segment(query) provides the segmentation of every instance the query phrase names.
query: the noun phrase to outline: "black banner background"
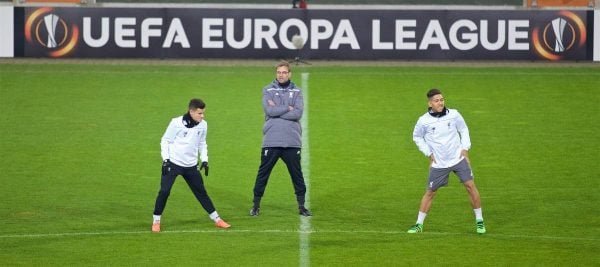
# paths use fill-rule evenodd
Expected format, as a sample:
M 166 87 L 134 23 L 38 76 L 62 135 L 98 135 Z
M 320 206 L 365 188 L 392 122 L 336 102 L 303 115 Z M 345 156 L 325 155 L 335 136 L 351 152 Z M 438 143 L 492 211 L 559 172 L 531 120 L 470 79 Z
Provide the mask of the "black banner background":
M 505 60 L 591 60 L 592 55 L 590 49 L 593 38 L 589 21 L 593 21 L 593 11 L 566 11 L 581 20 L 584 26 L 584 33 L 579 32 L 576 22 L 566 17 L 567 24 L 565 32 L 566 44 L 573 44 L 564 52 L 552 52 L 550 47 L 545 47 L 552 58 L 544 57 L 533 46 L 533 29 L 537 28 L 551 38 L 551 21 L 565 15 L 556 10 L 287 10 L 263 9 L 133 8 L 94 8 L 54 7 L 42 13 L 38 7 L 16 7 L 15 21 L 20 21 L 22 29 L 16 29 L 15 44 L 22 47 L 16 47 L 17 56 L 33 57 L 124 58 L 248 58 L 252 59 L 273 58 L 293 58 L 297 56 L 307 59 L 354 59 L 363 60 L 386 59 L 419 60 L 475 60 L 482 59 Z M 307 27 L 308 33 L 305 46 L 300 50 L 284 47 L 278 33 L 282 25 L 287 19 L 298 19 Z M 397 36 L 402 34 L 395 27 L 395 20 L 414 21 L 415 27 L 406 27 L 404 31 L 416 36 L 403 35 L 405 42 L 414 43 L 418 49 L 373 49 L 373 39 L 376 34 L 373 30 L 374 20 L 380 20 L 379 41 L 393 46 Z M 460 26 L 457 34 L 459 42 L 468 42 L 460 38 L 461 34 L 477 34 L 477 46 L 467 50 L 459 50 L 450 41 L 449 30 L 458 20 L 468 20 L 474 23 L 478 29 L 472 31 Z M 418 48 L 431 21 L 438 20 L 449 49 L 442 49 L 440 45 L 433 43 L 423 50 Z M 274 22 L 277 30 L 273 39 L 277 47 L 272 49 L 266 41 L 261 41 L 262 48 L 255 48 L 257 40 L 254 35 L 257 20 Z M 488 42 L 495 42 L 498 38 L 498 22 L 505 21 L 505 44 L 498 50 L 488 50 L 482 46 L 479 36 L 482 20 L 488 20 Z M 244 18 L 252 22 L 250 43 L 246 47 L 239 49 L 232 48 L 226 40 L 227 31 L 231 31 L 226 25 L 225 19 L 234 19 L 233 35 L 237 41 L 243 38 Z M 87 34 L 96 39 L 101 35 L 101 17 L 109 18 L 108 41 L 101 47 L 92 47 L 84 41 L 84 17 L 88 17 L 91 23 Z M 54 14 L 60 18 L 55 37 L 64 41 L 55 48 L 48 48 L 44 43 L 48 34 L 44 26 L 43 15 Z M 174 20 L 180 21 L 190 46 L 187 48 L 176 42 L 167 48 L 161 47 Z M 134 48 L 118 46 L 115 40 L 115 18 L 135 18 L 135 24 L 122 27 L 131 32 L 122 39 L 135 44 Z M 527 46 L 527 50 L 508 50 L 508 25 L 511 21 L 525 21 L 528 26 L 516 28 L 524 37 L 517 38 L 518 44 Z M 334 30 L 329 38 L 318 41 L 318 48 L 312 46 L 311 26 L 315 21 L 332 25 Z M 223 48 L 208 48 L 203 40 L 203 25 L 206 19 L 222 19 L 222 25 L 214 25 L 210 28 L 218 33 L 209 39 L 214 42 L 223 41 Z M 162 18 L 162 25 L 150 26 L 154 30 L 160 30 L 160 36 L 148 38 L 149 47 L 141 47 L 143 21 L 149 18 Z M 70 50 L 64 47 L 69 37 L 60 36 L 63 21 L 68 33 L 73 33 L 73 27 L 78 27 L 79 35 L 74 46 Z M 330 48 L 338 32 L 361 47 L 354 50 L 348 42 L 341 42 L 337 48 Z M 289 42 L 298 31 L 297 23 L 292 23 L 285 35 Z M 352 31 L 345 31 L 339 26 L 343 20 Z M 24 40 L 22 33 L 30 31 L 31 40 Z M 553 40 L 545 40 L 540 46 L 553 45 Z M 583 33 L 588 38 L 581 44 Z M 56 55 L 56 50 L 62 50 L 62 54 Z M 349 38 L 353 33 L 357 39 Z M 321 32 L 325 28 L 315 28 Z M 31 16 L 37 11 L 37 17 Z

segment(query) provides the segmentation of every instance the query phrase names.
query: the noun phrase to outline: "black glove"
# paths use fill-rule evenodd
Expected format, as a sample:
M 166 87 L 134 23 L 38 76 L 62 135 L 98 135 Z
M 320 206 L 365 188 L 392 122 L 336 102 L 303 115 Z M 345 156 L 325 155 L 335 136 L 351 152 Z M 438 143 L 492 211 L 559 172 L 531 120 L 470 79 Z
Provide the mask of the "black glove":
M 167 159 L 163 161 L 162 166 L 162 174 L 163 176 L 167 174 L 171 171 L 171 163 L 169 159 Z
M 208 176 L 209 170 L 208 162 L 204 161 L 204 163 L 203 161 L 198 169 L 200 172 L 203 168 L 205 170 L 204 172 L 205 176 Z

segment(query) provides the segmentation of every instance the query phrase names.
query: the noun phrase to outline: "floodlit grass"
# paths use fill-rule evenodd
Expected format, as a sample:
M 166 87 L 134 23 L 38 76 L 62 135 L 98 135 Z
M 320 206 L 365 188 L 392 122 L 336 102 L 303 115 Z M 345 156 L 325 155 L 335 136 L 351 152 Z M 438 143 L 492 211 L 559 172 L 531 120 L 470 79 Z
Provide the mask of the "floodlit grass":
M 310 151 L 310 188 L 312 233 L 301 233 L 291 181 L 281 161 L 271 176 L 259 217 L 248 217 L 254 180 L 259 163 L 262 123 L 261 88 L 273 78 L 272 67 L 247 67 L 180 65 L 44 64 L 0 63 L 0 183 L 0 265 L 243 265 L 292 266 L 300 264 L 300 234 L 309 235 L 309 259 L 312 266 L 387 265 L 597 265 L 600 251 L 599 181 L 594 167 L 600 158 L 598 137 L 600 73 L 596 67 L 363 67 L 302 66 L 294 69 L 293 81 L 300 83 L 300 73 L 309 73 L 308 103 Z M 426 109 L 425 92 L 433 86 L 443 90 L 448 106 L 460 109 L 470 128 L 473 146 L 470 155 L 482 200 L 488 235 L 475 235 L 474 219 L 465 190 L 455 177 L 438 194 L 421 235 L 411 235 L 404 233 L 415 220 L 420 198 L 425 188 L 427 161 L 412 141 L 413 124 Z M 229 231 L 216 230 L 181 178 L 176 181 L 163 217 L 163 234 L 150 234 L 151 215 L 160 179 L 160 139 L 170 119 L 185 112 L 188 99 L 199 96 L 207 102 L 208 141 L 211 170 L 204 183 L 220 214 L 234 226 Z

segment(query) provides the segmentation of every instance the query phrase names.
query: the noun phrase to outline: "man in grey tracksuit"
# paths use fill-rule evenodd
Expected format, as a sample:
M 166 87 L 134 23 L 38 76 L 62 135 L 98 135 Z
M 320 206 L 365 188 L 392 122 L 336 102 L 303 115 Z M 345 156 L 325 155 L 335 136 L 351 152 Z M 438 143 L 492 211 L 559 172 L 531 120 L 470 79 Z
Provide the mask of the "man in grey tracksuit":
M 288 62 L 282 62 L 276 66 L 276 79 L 270 84 L 263 88 L 263 94 L 262 103 L 265 114 L 265 123 L 263 129 L 263 138 L 261 156 L 261 161 L 255 183 L 253 205 L 250 211 L 250 216 L 258 216 L 260 211 L 260 202 L 265 190 L 271 171 L 280 157 L 287 166 L 293 183 L 300 215 L 311 216 L 310 212 L 304 207 L 306 188 L 301 168 L 302 129 L 300 123 L 304 107 L 302 91 L 290 79 L 292 73 Z

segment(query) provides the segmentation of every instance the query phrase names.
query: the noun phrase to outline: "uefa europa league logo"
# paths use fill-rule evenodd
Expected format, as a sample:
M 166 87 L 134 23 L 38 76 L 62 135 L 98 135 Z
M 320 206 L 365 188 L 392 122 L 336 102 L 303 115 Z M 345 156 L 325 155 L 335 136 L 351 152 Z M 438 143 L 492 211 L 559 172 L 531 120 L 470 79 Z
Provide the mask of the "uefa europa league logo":
M 42 48 L 44 52 L 51 57 L 61 57 L 69 54 L 76 48 L 79 38 L 79 27 L 74 22 L 70 26 L 61 16 L 57 15 L 52 7 L 41 7 L 33 10 L 27 17 L 25 21 L 25 40 L 31 45 L 34 50 Z
M 565 28 L 567 22 L 565 19 L 561 18 L 556 18 L 558 19 L 555 19 L 551 22 L 554 35 L 555 35 L 555 41 L 554 52 L 559 53 L 559 52 L 563 52 L 565 51 L 565 47 L 563 43 L 563 36 Z
M 57 15 L 53 14 L 49 14 L 44 17 L 44 23 L 47 33 L 47 47 L 50 48 L 56 48 L 57 46 L 56 40 L 55 37 L 56 28 L 59 18 Z
M 554 19 L 550 20 L 544 25 L 538 25 L 533 28 L 532 35 L 532 44 L 534 49 L 540 57 L 550 60 L 559 60 L 566 56 L 570 50 L 575 51 L 582 51 L 585 47 L 587 35 L 586 24 L 576 13 L 569 11 L 559 11 Z

